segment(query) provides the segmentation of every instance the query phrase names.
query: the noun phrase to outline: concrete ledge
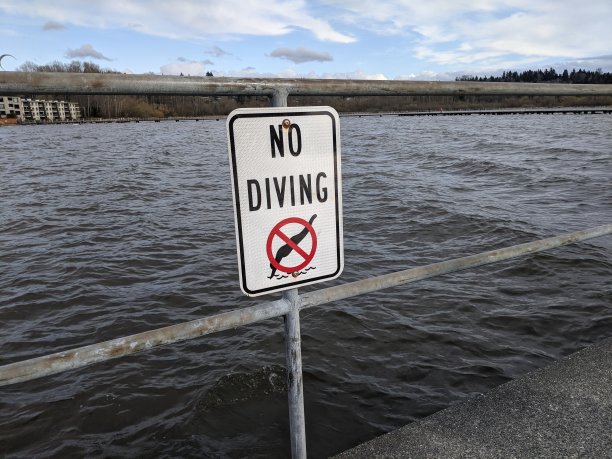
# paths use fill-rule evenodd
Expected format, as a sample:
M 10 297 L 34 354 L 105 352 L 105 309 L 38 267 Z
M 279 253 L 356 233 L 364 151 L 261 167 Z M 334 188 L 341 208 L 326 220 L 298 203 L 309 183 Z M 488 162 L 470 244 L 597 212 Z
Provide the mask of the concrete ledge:
M 377 438 L 338 455 L 337 459 L 360 458 L 568 458 L 576 457 L 593 458 L 612 458 L 612 337 L 599 343 L 494 389 L 483 396 L 451 407 L 419 421 Z

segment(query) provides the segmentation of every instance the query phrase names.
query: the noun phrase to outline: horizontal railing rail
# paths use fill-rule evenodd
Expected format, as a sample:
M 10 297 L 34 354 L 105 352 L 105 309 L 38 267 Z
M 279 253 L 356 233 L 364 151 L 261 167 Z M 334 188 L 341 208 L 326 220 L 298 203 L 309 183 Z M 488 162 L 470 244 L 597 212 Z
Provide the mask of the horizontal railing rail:
M 244 308 L 230 311 L 191 321 L 73 349 L 6 365 L 0 367 L 0 386 L 21 382 L 132 354 L 160 346 L 187 340 L 288 314 L 291 310 L 291 303 L 284 298 Z M 612 224 L 609 224 L 545 239 L 409 269 L 323 289 L 303 294 L 297 298 L 299 310 L 388 288 L 466 269 L 489 264 L 602 236 L 612 234 Z
M 81 73 L 27 72 L 0 72 L 0 95 L 46 94 L 137 95 L 261 96 L 275 97 L 298 96 L 383 96 L 444 95 L 449 96 L 472 95 L 490 95 L 577 96 L 612 96 L 612 84 L 512 83 L 457 81 L 365 80 L 324 79 L 281 79 L 277 78 L 263 79 L 247 78 L 191 77 L 156 75 L 141 75 Z

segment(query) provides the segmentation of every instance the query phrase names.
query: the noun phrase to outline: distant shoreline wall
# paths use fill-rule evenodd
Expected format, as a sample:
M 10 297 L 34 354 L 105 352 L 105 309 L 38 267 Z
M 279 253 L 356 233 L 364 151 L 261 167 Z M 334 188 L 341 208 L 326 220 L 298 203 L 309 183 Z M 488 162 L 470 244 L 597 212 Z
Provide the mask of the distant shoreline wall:
M 536 114 L 545 115 L 573 115 L 612 114 L 612 106 L 599 106 L 597 107 L 563 107 L 547 108 L 543 107 L 535 108 L 467 110 L 437 110 L 415 111 L 361 112 L 342 112 L 341 116 L 351 117 L 384 116 L 455 116 L 478 115 L 532 115 Z M 23 125 L 71 124 L 113 124 L 152 122 L 225 121 L 226 115 L 214 115 L 210 116 L 188 117 L 133 118 L 98 118 L 57 121 L 28 121 L 17 123 Z

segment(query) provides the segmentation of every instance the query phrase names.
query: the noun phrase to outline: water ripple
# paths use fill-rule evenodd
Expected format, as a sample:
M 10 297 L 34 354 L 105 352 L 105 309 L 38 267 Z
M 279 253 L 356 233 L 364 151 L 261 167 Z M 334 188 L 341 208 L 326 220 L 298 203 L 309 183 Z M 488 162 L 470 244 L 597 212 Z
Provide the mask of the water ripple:
M 0 177 L 0 361 L 4 364 L 201 317 L 254 303 L 239 292 L 225 124 L 214 122 L 2 127 L 3 150 Z M 609 335 L 612 328 L 612 240 L 608 237 L 490 266 L 428 280 L 304 311 L 302 323 L 306 411 L 310 454 L 324 457 L 489 389 Z M 346 267 L 340 283 L 608 223 L 612 214 L 612 133 L 609 116 L 516 116 L 496 117 L 370 117 L 341 119 Z M 289 450 L 286 401 L 282 391 L 259 390 L 267 370 L 284 364 L 282 319 L 274 320 L 1 389 L 0 403 L 0 457 L 133 456 L 158 457 L 286 457 Z M 216 393 L 223 393 L 223 406 L 207 416 L 198 408 Z

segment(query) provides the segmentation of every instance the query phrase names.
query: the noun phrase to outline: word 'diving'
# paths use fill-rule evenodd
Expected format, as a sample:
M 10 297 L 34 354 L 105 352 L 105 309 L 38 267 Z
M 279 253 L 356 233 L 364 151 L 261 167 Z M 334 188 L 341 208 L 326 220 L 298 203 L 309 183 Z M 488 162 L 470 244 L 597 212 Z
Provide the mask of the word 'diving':
M 289 176 L 289 198 L 291 207 L 296 205 L 296 198 L 299 193 L 299 204 L 303 205 L 307 203 L 312 204 L 313 198 L 313 191 L 311 174 L 297 176 L 297 181 L 294 176 Z M 275 177 L 263 179 L 264 187 L 266 208 L 271 210 L 273 202 L 282 208 L 286 202 L 287 180 L 286 175 L 279 178 Z M 249 205 L 249 211 L 255 211 L 260 209 L 262 204 L 262 192 L 260 182 L 254 178 L 247 180 L 247 190 Z M 321 203 L 327 201 L 328 195 L 327 187 L 323 186 L 323 180 L 328 176 L 323 172 L 319 172 L 315 179 L 315 189 L 317 201 Z M 296 190 L 296 181 L 299 183 Z M 272 190 L 271 181 L 274 186 Z

